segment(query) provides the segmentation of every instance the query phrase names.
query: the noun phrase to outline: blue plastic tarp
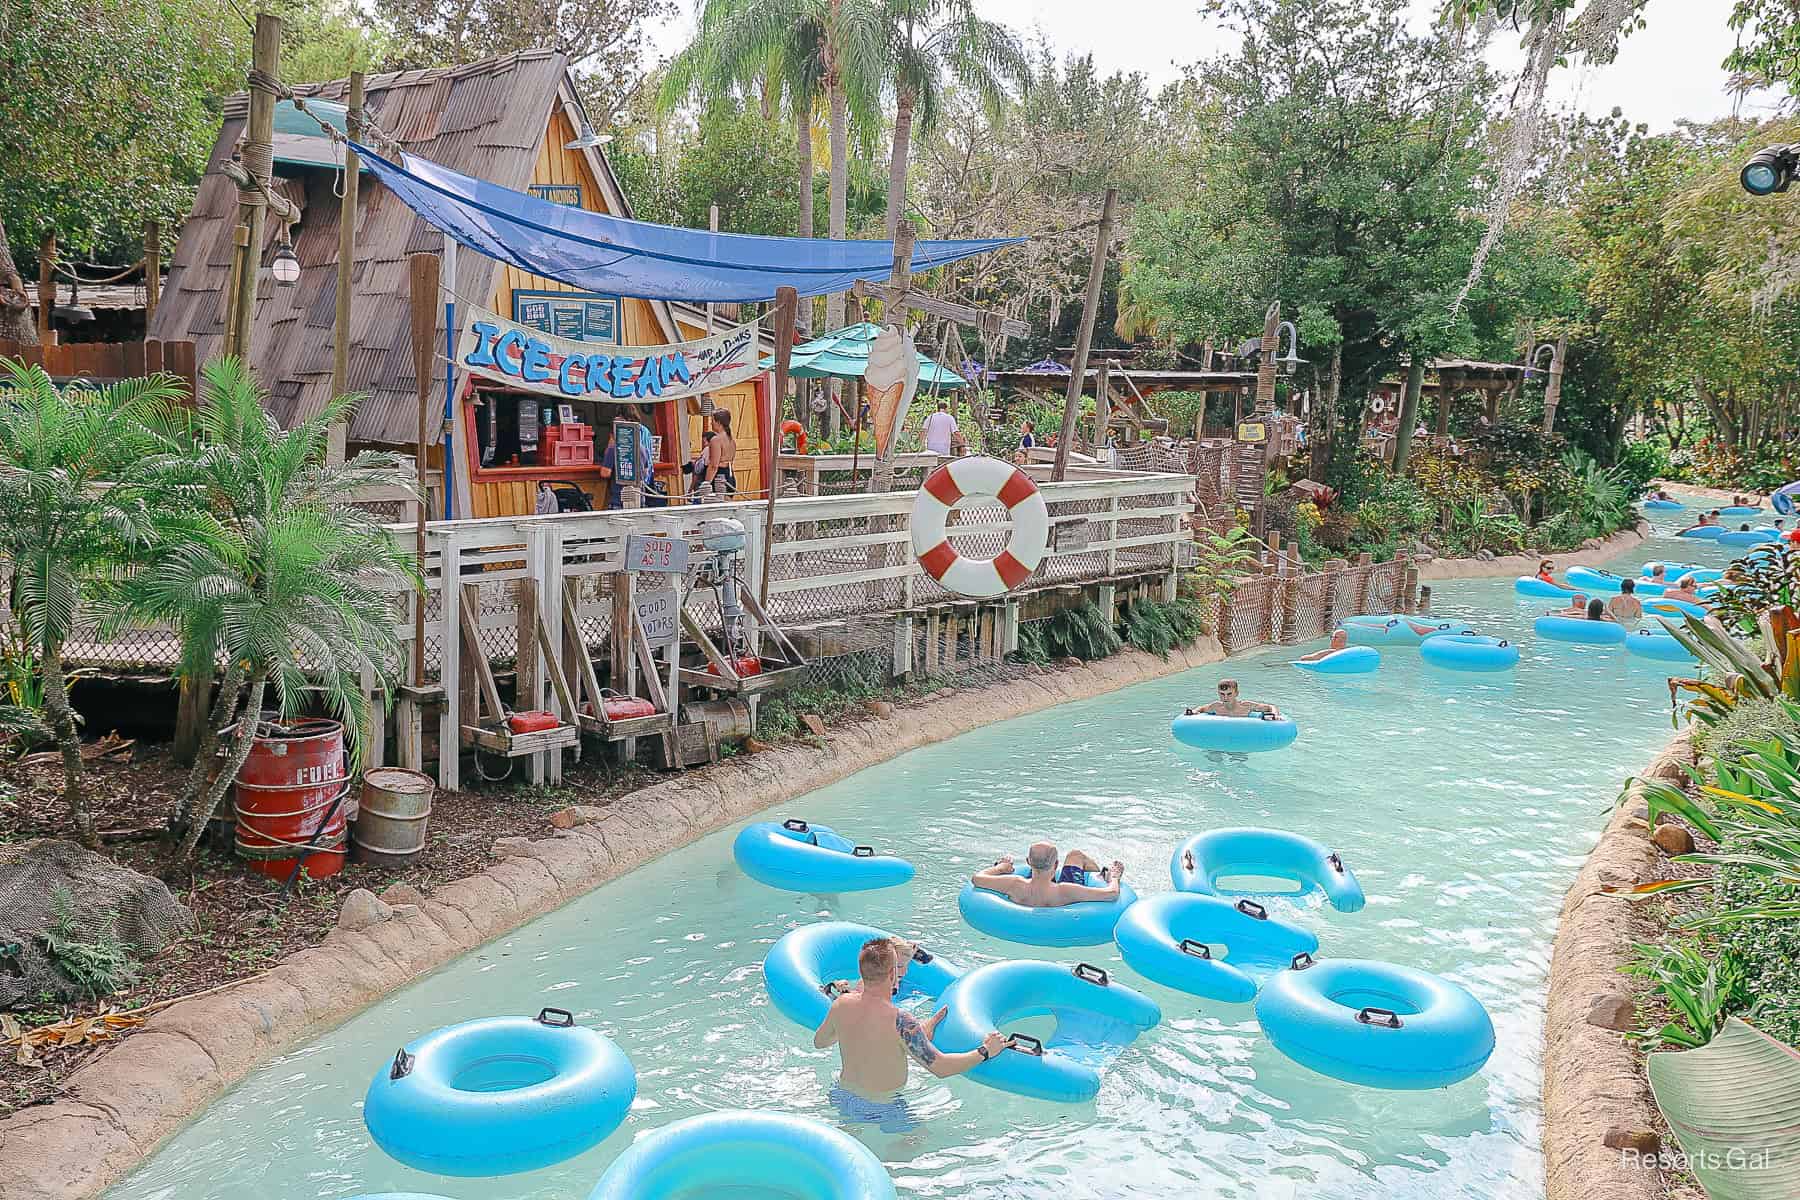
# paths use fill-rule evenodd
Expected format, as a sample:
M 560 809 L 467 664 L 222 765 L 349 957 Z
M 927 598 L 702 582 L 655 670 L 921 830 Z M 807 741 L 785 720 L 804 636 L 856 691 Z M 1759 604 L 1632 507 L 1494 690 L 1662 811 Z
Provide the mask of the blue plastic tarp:
M 650 299 L 698 302 L 753 302 L 773 300 L 778 287 L 793 286 L 802 297 L 847 291 L 856 280 L 883 281 L 891 275 L 892 242 L 771 237 L 692 230 L 626 219 L 559 204 L 471 177 L 411 154 L 399 165 L 358 144 L 356 149 L 371 173 L 424 220 L 462 245 L 532 273 L 591 291 Z M 911 269 L 917 273 L 1016 243 L 1024 239 L 921 240 L 915 244 Z

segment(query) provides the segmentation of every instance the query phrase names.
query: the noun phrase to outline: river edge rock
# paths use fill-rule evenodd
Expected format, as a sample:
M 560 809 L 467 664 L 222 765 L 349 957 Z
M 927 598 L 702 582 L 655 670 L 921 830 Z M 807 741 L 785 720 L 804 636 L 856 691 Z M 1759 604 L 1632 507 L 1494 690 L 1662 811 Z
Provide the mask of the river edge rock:
M 826 733 L 820 741 L 768 748 L 648 786 L 605 807 L 572 806 L 570 828 L 539 839 L 500 839 L 496 861 L 481 872 L 416 895 L 368 896 L 350 922 L 376 918 L 363 928 L 337 928 L 316 945 L 293 953 L 267 972 L 226 991 L 178 1002 L 154 1015 L 142 1029 L 74 1073 L 59 1100 L 21 1110 L 0 1121 L 0 1200 L 88 1200 L 118 1181 L 181 1127 L 256 1067 L 354 1016 L 401 986 L 703 835 L 904 753 L 977 728 L 1225 660 L 1218 641 L 1209 635 L 1163 659 L 1128 647 L 1110 658 L 944 695 Z
M 1613 1024 L 1621 996 L 1640 1001 L 1650 991 L 1647 981 L 1621 974 L 1619 968 L 1633 958 L 1633 943 L 1655 939 L 1656 923 L 1640 906 L 1604 893 L 1604 888 L 1644 882 L 1664 876 L 1663 857 L 1640 816 L 1641 790 L 1634 784 L 1627 800 L 1612 815 L 1565 896 L 1552 953 L 1544 1030 L 1542 1147 L 1546 1171 L 1546 1200 L 1665 1200 L 1670 1190 L 1654 1154 L 1642 1149 L 1659 1125 L 1641 1054 Z M 1691 758 L 1691 730 L 1682 730 L 1673 737 L 1638 776 L 1642 779 L 1677 781 L 1686 777 L 1681 765 Z

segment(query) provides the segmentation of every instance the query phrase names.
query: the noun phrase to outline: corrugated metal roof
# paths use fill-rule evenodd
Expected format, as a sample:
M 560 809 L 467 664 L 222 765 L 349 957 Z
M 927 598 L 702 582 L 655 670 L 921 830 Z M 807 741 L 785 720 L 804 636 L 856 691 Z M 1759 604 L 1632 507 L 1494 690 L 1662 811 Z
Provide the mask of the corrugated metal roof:
M 456 67 L 374 75 L 366 82 L 366 103 L 377 125 L 418 154 L 455 169 L 521 190 L 530 180 L 544 131 L 566 73 L 566 59 L 552 51 L 529 51 Z M 443 239 L 365 175 L 359 194 L 356 282 L 349 353 L 349 390 L 368 394 L 352 418 L 349 435 L 352 442 L 411 446 L 416 436 L 418 406 L 411 343 L 408 253 L 439 250 Z M 293 244 L 303 272 L 292 288 L 274 288 L 266 270 L 259 281 L 252 349 L 260 377 L 270 386 L 270 415 L 285 423 L 320 410 L 330 387 L 339 205 L 333 172 L 289 169 L 289 192 L 304 206 Z M 175 253 L 149 337 L 194 339 L 200 360 L 220 352 L 223 333 L 220 317 L 237 211 L 237 188 L 218 170 L 230 157 L 248 107 L 242 92 L 226 101 L 221 131 Z M 498 266 L 477 254 L 459 257 L 459 293 L 486 297 Z M 348 83 L 341 81 L 295 87 L 299 95 L 343 100 Z M 270 221 L 262 261 L 268 260 L 277 233 Z M 435 384 L 441 390 L 443 373 L 439 363 Z M 429 423 L 435 441 L 441 421 Z

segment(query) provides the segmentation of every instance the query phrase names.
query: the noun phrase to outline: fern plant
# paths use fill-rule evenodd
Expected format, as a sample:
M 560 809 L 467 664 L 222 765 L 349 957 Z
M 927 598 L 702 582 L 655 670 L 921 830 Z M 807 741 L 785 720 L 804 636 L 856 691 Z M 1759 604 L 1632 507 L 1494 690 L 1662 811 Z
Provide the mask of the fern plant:
M 1050 658 L 1072 657 L 1088 662 L 1114 655 L 1124 644 L 1109 618 L 1090 600 L 1080 605 L 1062 610 L 1042 623 L 1044 649 Z
M 1126 607 L 1122 624 L 1124 640 L 1138 649 L 1166 658 L 1173 648 L 1189 644 L 1203 632 L 1204 627 L 1198 604 L 1191 601 L 1178 600 L 1170 605 L 1144 599 L 1133 599 Z

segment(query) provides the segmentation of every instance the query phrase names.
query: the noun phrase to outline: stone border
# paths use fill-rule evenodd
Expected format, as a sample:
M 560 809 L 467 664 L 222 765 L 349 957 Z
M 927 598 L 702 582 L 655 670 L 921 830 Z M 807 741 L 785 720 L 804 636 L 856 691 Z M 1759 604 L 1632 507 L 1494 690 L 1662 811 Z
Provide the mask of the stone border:
M 1417 563 L 1420 582 L 1476 578 L 1534 575 L 1540 559 L 1551 558 L 1559 571 L 1574 566 L 1599 566 L 1644 542 L 1649 535 L 1648 523 L 1640 520 L 1635 527 L 1618 531 L 1601 540 L 1595 546 L 1570 552 L 1540 555 L 1517 554 L 1485 560 L 1470 558 L 1444 559 L 1435 558 Z
M 1642 907 L 1601 892 L 1604 887 L 1636 884 L 1665 876 L 1663 853 L 1651 839 L 1640 789 L 1634 783 L 1628 801 L 1614 812 L 1564 898 L 1552 955 L 1544 1030 L 1542 1147 L 1546 1169 L 1547 1200 L 1666 1200 L 1668 1185 L 1656 1164 L 1660 1122 L 1644 1071 L 1643 1056 L 1621 1034 L 1633 1025 L 1636 1008 L 1650 990 L 1648 982 L 1621 974 L 1618 968 L 1633 957 L 1632 943 L 1654 939 L 1658 926 Z M 1682 764 L 1691 759 L 1691 729 L 1677 733 L 1641 773 L 1641 779 L 1685 780 Z
M 113 1184 L 249 1071 L 358 1012 L 399 987 L 567 902 L 709 832 L 911 750 L 976 728 L 1225 660 L 1217 640 L 1209 636 L 1162 659 L 1128 647 L 1107 659 L 957 693 L 830 733 L 819 745 L 791 745 L 751 754 L 639 790 L 605 807 L 577 808 L 574 827 L 544 839 L 504 838 L 494 845 L 500 860 L 476 875 L 435 888 L 428 898 L 408 889 L 389 889 L 390 905 L 366 893 L 352 893 L 340 912 L 340 925 L 318 945 L 292 953 L 270 971 L 225 991 L 176 1003 L 148 1020 L 143 1028 L 72 1075 L 61 1099 L 23 1109 L 0 1122 L 0 1193 L 8 1200 L 85 1200 Z

